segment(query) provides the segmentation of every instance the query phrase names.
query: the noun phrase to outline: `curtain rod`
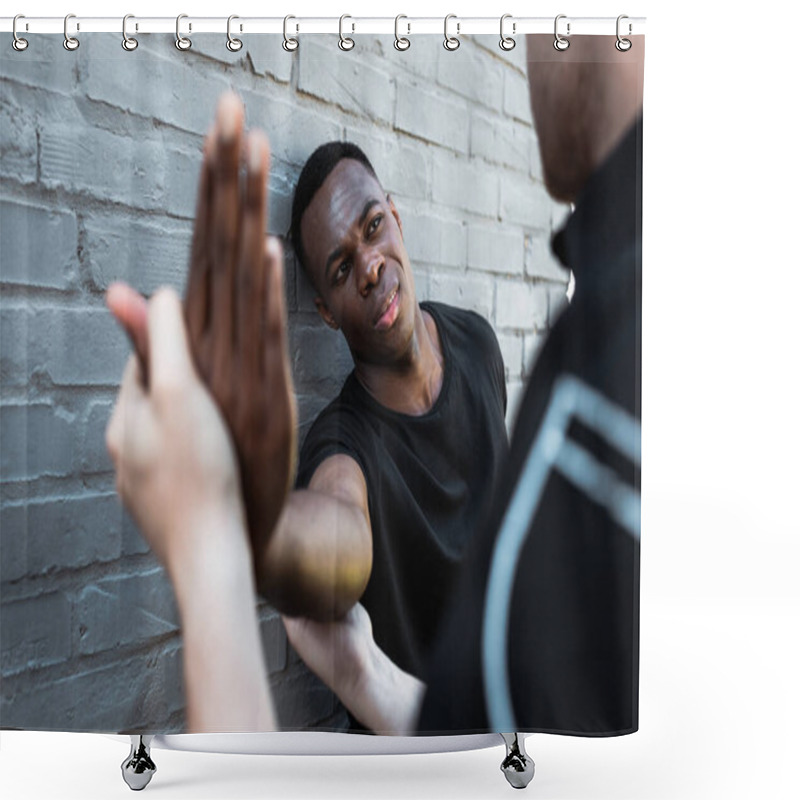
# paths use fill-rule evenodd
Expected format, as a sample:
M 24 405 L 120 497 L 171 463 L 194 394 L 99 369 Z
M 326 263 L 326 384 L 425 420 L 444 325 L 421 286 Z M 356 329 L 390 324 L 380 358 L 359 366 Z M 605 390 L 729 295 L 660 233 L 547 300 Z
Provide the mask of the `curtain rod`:
M 230 23 L 230 32 L 234 34 L 341 34 L 357 36 L 361 34 L 409 35 L 445 35 L 445 17 L 358 17 L 346 15 L 342 17 L 234 17 Z M 514 17 L 505 14 L 502 25 L 504 35 L 510 37 L 531 33 L 554 34 L 557 25 L 560 36 L 585 35 L 642 35 L 645 31 L 645 17 L 593 18 L 558 15 L 557 22 L 555 17 Z M 17 34 L 65 34 L 65 25 L 69 35 L 104 32 L 122 34 L 122 17 L 86 17 L 72 14 L 67 17 L 40 17 L 19 15 L 16 28 Z M 501 17 L 462 17 L 448 15 L 447 32 L 449 36 L 488 34 L 501 34 Z M 174 17 L 137 17 L 129 14 L 126 24 L 127 35 L 150 33 L 176 33 L 178 19 Z M 229 17 L 207 17 L 180 15 L 180 34 L 214 33 L 228 35 Z M 13 33 L 14 17 L 0 17 L 0 32 Z

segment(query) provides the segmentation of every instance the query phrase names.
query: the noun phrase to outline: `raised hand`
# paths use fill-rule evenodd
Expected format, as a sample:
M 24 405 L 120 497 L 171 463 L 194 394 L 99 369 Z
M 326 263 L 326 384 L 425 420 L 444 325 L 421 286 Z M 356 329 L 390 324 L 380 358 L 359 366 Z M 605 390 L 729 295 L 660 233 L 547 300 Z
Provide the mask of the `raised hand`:
M 144 335 L 150 370 L 150 385 L 145 386 L 140 360 L 131 355 L 125 370 L 119 394 L 106 434 L 107 445 L 115 466 L 118 492 L 159 560 L 165 565 L 178 589 L 182 588 L 194 564 L 219 563 L 221 551 L 251 561 L 245 536 L 237 470 L 230 435 L 210 395 L 200 381 L 191 360 L 180 302 L 173 289 L 161 289 L 142 309 L 133 290 L 118 284 L 109 293 L 109 304 L 120 319 L 122 303 L 127 299 L 136 313 L 144 312 Z M 242 533 L 233 538 L 222 531 L 238 528 Z M 231 520 L 231 524 L 207 525 L 209 520 Z
M 286 315 L 283 289 L 283 253 L 278 239 L 264 237 L 268 203 L 266 187 L 269 173 L 270 153 L 266 136 L 260 132 L 243 133 L 244 109 L 238 97 L 229 91 L 219 101 L 216 118 L 205 144 L 185 303 L 189 339 L 198 371 L 218 404 L 232 434 L 239 463 L 249 531 L 255 560 L 262 555 L 293 482 L 296 462 L 296 408 L 287 350 Z

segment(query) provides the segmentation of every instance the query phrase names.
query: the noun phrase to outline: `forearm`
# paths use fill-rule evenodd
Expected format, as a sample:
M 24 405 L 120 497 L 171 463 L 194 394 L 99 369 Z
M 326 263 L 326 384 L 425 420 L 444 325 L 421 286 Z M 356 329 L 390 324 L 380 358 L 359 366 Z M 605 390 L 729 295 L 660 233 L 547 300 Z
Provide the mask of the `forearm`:
M 187 726 L 189 732 L 271 731 L 278 727 L 271 701 L 256 612 L 256 600 L 251 561 L 242 536 L 229 536 L 215 536 L 213 541 L 221 543 L 215 552 L 194 553 L 178 567 L 182 574 L 172 576 L 181 616 L 184 646 L 184 678 L 187 701 Z M 225 526 L 243 525 L 240 517 L 230 516 L 216 519 L 208 518 L 202 524 Z
M 371 533 L 363 513 L 358 508 L 335 497 L 312 490 L 295 490 L 290 494 L 274 534 L 256 562 L 256 577 L 259 591 L 282 613 L 292 616 L 302 616 L 321 621 L 340 619 L 361 597 L 367 584 L 372 566 Z

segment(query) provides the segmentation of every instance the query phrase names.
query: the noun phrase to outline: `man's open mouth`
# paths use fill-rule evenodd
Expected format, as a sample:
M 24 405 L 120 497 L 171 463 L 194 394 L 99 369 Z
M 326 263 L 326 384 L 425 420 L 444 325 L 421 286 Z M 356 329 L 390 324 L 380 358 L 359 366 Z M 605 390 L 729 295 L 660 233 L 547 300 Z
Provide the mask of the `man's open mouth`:
M 378 330 L 386 330 L 392 326 L 396 320 L 399 312 L 399 284 L 389 293 L 386 299 L 383 303 L 376 319 L 373 326 Z

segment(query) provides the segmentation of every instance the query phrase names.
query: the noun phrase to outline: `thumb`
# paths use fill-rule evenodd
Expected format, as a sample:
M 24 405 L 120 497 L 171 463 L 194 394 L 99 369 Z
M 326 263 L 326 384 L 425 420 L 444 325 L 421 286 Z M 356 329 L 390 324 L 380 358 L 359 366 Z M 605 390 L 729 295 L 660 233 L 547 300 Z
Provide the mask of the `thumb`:
M 150 355 L 151 377 L 151 384 L 154 390 L 166 384 L 185 381 L 194 378 L 195 374 L 190 354 L 181 301 L 173 288 L 162 288 L 155 293 L 148 306 L 147 323 L 148 345 Z

